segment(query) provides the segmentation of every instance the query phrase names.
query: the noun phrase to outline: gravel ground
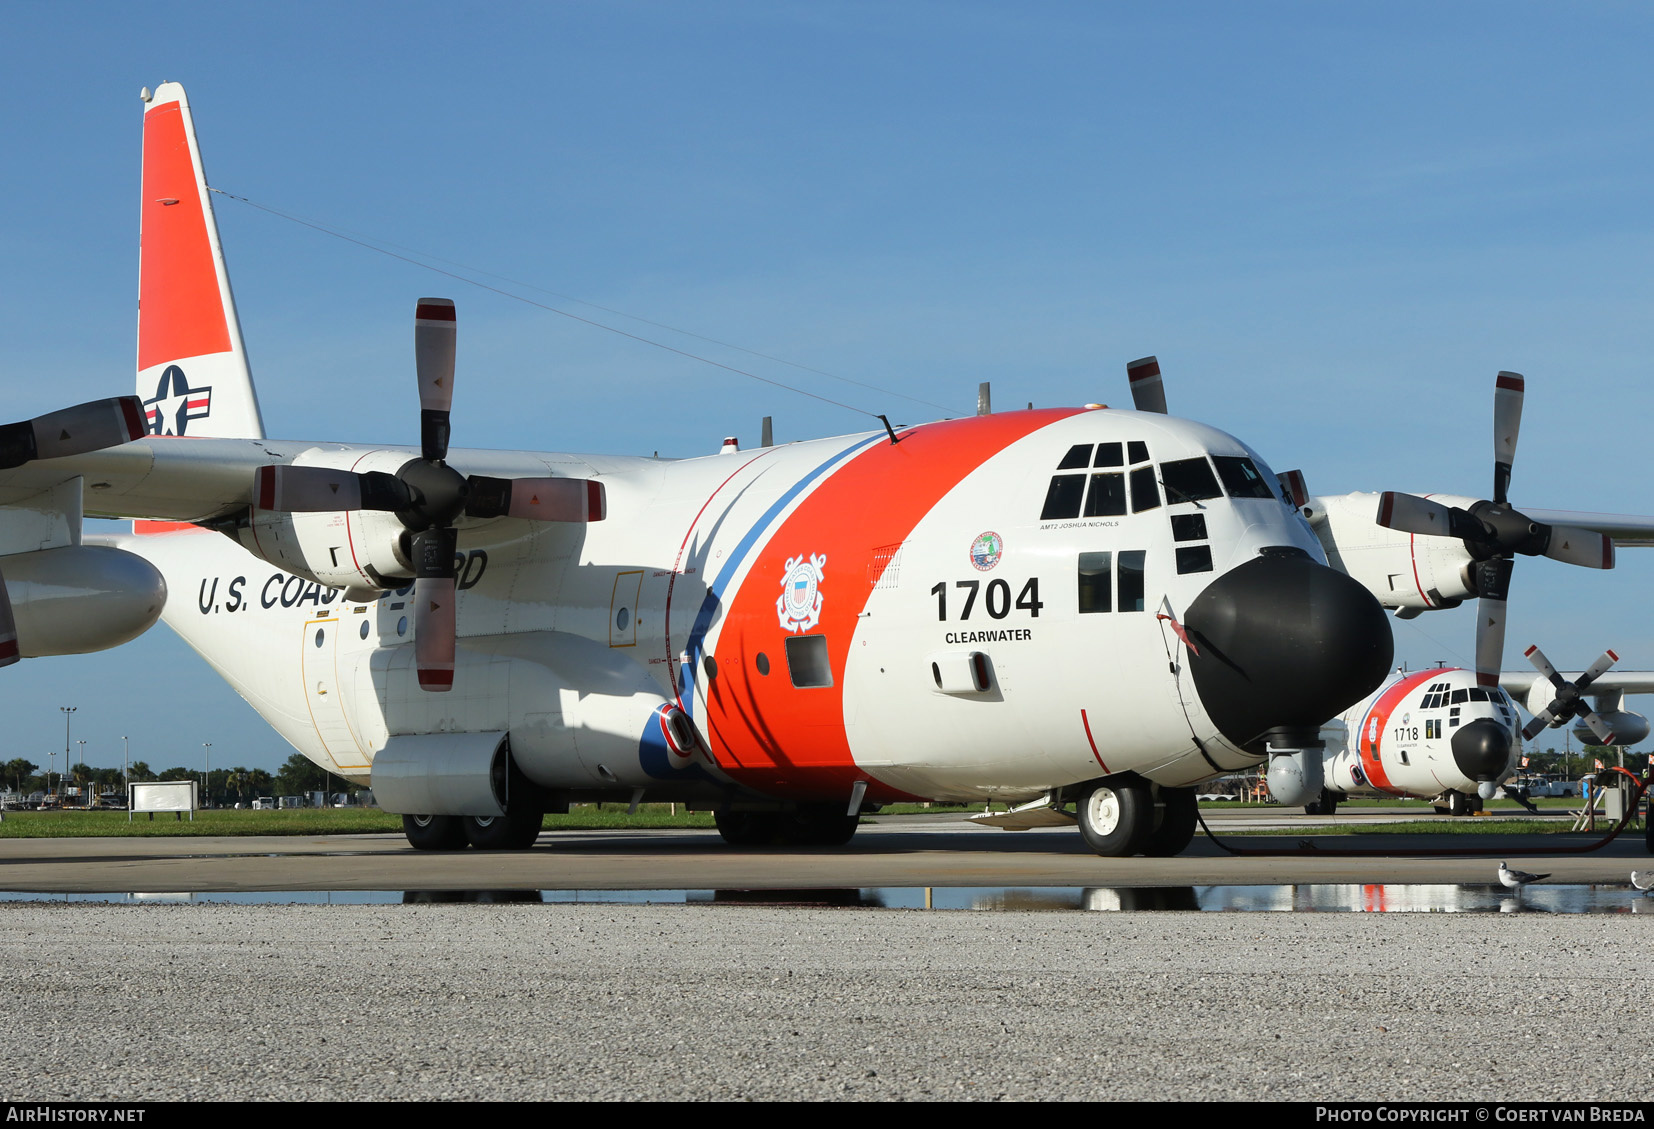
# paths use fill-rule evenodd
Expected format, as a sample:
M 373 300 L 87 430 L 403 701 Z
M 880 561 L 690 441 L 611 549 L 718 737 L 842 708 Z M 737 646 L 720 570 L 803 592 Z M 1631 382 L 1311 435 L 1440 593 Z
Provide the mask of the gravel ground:
M 0 903 L 0 1052 L 8 1100 L 377 1099 L 845 1099 L 1646 1100 L 1653 1057 L 1636 1019 L 1647 1007 L 1639 975 L 1649 919 L 1624 915 L 1279 914 L 947 912 L 609 905 L 234 906 Z

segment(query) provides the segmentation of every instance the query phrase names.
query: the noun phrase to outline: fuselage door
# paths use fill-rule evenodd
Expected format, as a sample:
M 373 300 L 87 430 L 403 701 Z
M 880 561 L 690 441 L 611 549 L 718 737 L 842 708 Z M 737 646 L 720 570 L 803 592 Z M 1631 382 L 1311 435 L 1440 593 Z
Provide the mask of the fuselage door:
M 306 620 L 301 640 L 302 668 L 306 700 L 318 736 L 327 754 L 341 771 L 361 772 L 368 770 L 369 758 L 357 739 L 345 714 L 341 677 L 338 668 L 338 633 L 340 622 L 336 617 Z

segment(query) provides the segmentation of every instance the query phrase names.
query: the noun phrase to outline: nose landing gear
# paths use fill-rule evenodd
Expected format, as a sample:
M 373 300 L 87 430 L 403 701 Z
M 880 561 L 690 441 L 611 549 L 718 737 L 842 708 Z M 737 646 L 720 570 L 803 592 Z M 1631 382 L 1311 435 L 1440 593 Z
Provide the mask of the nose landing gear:
M 1196 825 L 1195 789 L 1157 786 L 1129 773 L 1092 783 L 1077 799 L 1077 824 L 1083 840 L 1097 854 L 1106 857 L 1127 857 L 1140 854 L 1152 857 L 1171 857 L 1183 851 L 1193 839 Z

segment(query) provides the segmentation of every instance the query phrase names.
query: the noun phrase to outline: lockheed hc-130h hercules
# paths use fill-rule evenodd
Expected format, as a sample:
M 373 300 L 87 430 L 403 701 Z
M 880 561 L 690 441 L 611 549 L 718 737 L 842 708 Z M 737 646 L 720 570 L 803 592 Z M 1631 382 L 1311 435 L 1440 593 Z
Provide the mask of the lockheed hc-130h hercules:
M 131 639 L 161 615 L 302 754 L 373 791 L 419 848 L 521 848 L 533 844 L 545 812 L 586 800 L 673 800 L 711 808 L 730 843 L 843 844 L 871 806 L 906 799 L 1008 802 L 1073 822 L 1101 855 L 1176 854 L 1194 834 L 1194 783 L 1271 759 L 1281 778 L 1320 790 L 1320 726 L 1378 685 L 1392 663 L 1387 607 L 1433 606 L 1477 594 L 1478 560 L 1494 581 L 1530 543 L 1448 541 L 1414 595 L 1391 578 L 1415 570 L 1414 537 L 1344 513 L 1331 528 L 1352 550 L 1333 568 L 1297 476 L 1278 479 L 1257 452 L 1221 430 L 1166 415 L 1156 364 L 1132 366 L 1135 412 L 1092 407 L 1005 412 L 684 460 L 449 448 L 457 333 L 453 302 L 421 298 L 414 314 L 420 445 L 397 447 L 265 438 L 184 91 L 170 82 L 145 99 L 138 395 L 79 407 L 0 430 L 0 568 L 9 598 L 0 629 L 21 656 L 87 651 Z M 81 514 L 136 518 L 132 534 L 83 539 Z M 1566 534 L 1606 564 L 1610 540 L 1578 528 Z

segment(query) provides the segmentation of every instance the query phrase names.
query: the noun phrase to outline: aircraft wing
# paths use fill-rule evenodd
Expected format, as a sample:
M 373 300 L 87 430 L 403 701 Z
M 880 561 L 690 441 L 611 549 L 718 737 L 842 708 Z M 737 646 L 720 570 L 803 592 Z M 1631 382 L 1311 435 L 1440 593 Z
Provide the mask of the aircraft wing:
M 1654 546 L 1654 517 L 1524 508 L 1523 512 L 1535 522 L 1588 529 L 1609 536 L 1618 546 Z
M 419 449 L 257 439 L 154 437 L 75 456 L 38 460 L 0 473 L 0 508 L 17 505 L 78 476 L 84 480 L 83 510 L 89 516 L 177 521 L 203 521 L 241 511 L 252 503 L 255 477 L 260 467 L 292 463 L 301 456 L 326 455 L 326 466 L 350 466 L 355 457 L 375 452 L 404 453 L 409 460 L 421 457 Z M 462 473 L 514 478 L 553 476 L 586 477 L 599 470 L 588 460 L 570 455 L 455 449 L 447 461 Z
M 1631 694 L 1654 693 L 1654 671 L 1618 671 L 1610 670 L 1597 678 L 1585 689 L 1584 696 L 1589 697 L 1617 692 Z M 1535 670 L 1523 671 L 1507 671 L 1500 674 L 1499 684 L 1508 693 L 1522 703 L 1535 682 L 1549 681 Z M 1581 672 L 1561 672 L 1564 679 L 1571 682 L 1581 677 Z

